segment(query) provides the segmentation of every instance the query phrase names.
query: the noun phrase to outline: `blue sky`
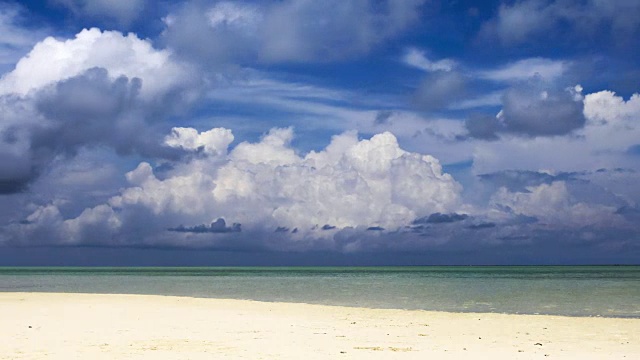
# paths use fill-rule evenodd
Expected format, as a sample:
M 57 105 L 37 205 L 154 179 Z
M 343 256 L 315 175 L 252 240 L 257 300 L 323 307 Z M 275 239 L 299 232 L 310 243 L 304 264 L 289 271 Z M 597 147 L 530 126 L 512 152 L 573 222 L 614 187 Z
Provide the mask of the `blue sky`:
M 170 264 L 174 265 L 257 264 L 517 264 L 640 263 L 640 155 L 640 113 L 638 44 L 640 3 L 636 1 L 521 0 L 517 1 L 358 0 L 350 1 L 249 1 L 45 0 L 0 3 L 0 247 L 0 264 Z

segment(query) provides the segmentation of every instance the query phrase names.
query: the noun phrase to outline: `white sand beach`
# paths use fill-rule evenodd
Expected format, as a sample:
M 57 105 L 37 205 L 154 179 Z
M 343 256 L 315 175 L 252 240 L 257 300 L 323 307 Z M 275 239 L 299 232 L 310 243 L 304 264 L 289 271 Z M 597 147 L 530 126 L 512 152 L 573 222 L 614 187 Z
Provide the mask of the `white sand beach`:
M 552 316 L 457 313 L 356 308 L 300 304 L 158 296 L 42 293 L 0 293 L 0 359 L 560 359 L 640 359 L 640 319 L 585 318 Z

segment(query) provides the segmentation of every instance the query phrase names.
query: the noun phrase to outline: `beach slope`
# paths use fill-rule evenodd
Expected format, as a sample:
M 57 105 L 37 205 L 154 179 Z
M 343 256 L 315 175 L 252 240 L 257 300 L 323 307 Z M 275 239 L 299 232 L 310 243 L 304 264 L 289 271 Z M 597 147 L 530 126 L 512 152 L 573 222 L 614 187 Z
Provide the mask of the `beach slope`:
M 399 310 L 389 310 L 235 300 L 205 299 L 164 296 L 34 293 L 0 293 L 0 359 L 302 359 L 602 359 L 640 359 L 640 319 L 585 318 L 552 316 L 455 313 Z

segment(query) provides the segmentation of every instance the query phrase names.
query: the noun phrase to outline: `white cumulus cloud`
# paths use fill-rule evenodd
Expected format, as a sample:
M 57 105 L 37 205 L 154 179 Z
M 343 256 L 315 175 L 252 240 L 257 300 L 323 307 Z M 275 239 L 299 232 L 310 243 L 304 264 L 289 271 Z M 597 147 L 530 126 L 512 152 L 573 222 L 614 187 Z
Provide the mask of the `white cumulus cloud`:
M 358 141 L 356 133 L 347 133 L 335 137 L 324 151 L 310 153 L 303 157 L 296 154 L 289 144 L 293 134 L 291 129 L 273 129 L 259 143 L 240 143 L 229 154 L 224 165 L 214 161 L 208 168 L 201 160 L 180 166 L 174 175 L 160 182 L 146 164 L 131 173 L 129 177 L 143 179 L 141 188 L 128 189 L 115 203 L 123 204 L 144 201 L 157 213 L 165 211 L 168 205 L 171 211 L 181 212 L 210 207 L 213 212 L 212 217 L 222 217 L 251 226 L 251 222 L 261 222 L 269 225 L 308 228 L 318 225 L 330 224 L 338 227 L 378 225 L 396 227 L 408 222 L 416 217 L 436 212 L 452 211 L 460 205 L 459 186 L 449 175 L 443 173 L 438 161 L 433 157 L 406 152 L 400 148 L 395 137 L 389 133 L 378 134 L 369 140 Z M 179 198 L 200 198 L 196 202 L 182 203 Z M 227 141 L 227 133 L 216 131 Z M 180 194 L 176 198 L 169 194 Z
M 20 60 L 13 71 L 3 76 L 0 82 L 0 95 L 12 93 L 24 95 L 29 92 L 81 74 L 89 69 L 97 67 L 106 69 L 113 79 L 122 76 L 142 79 L 141 94 L 145 97 L 150 97 L 166 91 L 190 79 L 187 68 L 173 60 L 169 51 L 155 49 L 149 41 L 138 38 L 135 34 L 125 35 L 116 31 L 102 31 L 96 28 L 82 30 L 72 39 L 64 40 L 48 37 L 35 45 L 28 55 Z
M 229 129 L 216 128 L 199 133 L 195 128 L 174 127 L 170 135 L 165 136 L 165 144 L 172 147 L 188 150 L 197 150 L 202 149 L 205 153 L 214 155 L 221 154 L 225 154 L 229 145 L 233 142 L 234 137 Z
M 451 176 L 443 172 L 438 160 L 428 155 L 408 152 L 400 148 L 394 135 L 387 133 L 378 134 L 367 140 L 359 140 L 355 131 L 336 136 L 324 150 L 301 156 L 288 144 L 293 135 L 292 129 L 273 129 L 257 143 L 243 142 L 228 152 L 219 147 L 232 141 L 230 130 L 214 129 L 200 133 L 184 129 L 174 129 L 167 142 L 188 149 L 203 146 L 205 154 L 212 148 L 211 156 L 198 157 L 180 164 L 159 176 L 146 161 L 126 175 L 131 186 L 104 204 L 87 209 L 75 218 L 63 220 L 52 204 L 38 209 L 29 218 L 29 228 L 38 230 L 40 219 L 46 220 L 47 227 L 57 226 L 59 235 L 76 242 L 91 241 L 89 234 L 100 231 L 102 237 L 114 243 L 129 241 L 153 241 L 154 236 L 165 236 L 169 228 L 192 227 L 225 219 L 227 223 L 241 223 L 243 232 L 273 233 L 278 227 L 287 230 L 292 239 L 330 239 L 335 231 L 348 227 L 363 229 L 373 226 L 397 230 L 413 220 L 436 212 L 445 213 L 454 212 L 462 206 L 460 197 L 461 187 Z M 137 228 L 140 239 L 130 239 L 132 228 Z

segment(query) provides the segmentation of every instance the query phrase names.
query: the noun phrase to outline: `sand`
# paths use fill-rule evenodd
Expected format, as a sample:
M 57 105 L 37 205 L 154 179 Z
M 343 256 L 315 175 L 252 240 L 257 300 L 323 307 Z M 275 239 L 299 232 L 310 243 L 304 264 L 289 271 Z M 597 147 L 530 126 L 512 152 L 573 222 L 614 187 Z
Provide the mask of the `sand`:
M 626 359 L 640 359 L 640 319 L 585 318 L 552 316 L 456 313 L 355 308 L 317 305 L 159 296 L 86 294 L 0 293 L 0 359 L 322 359 Z

